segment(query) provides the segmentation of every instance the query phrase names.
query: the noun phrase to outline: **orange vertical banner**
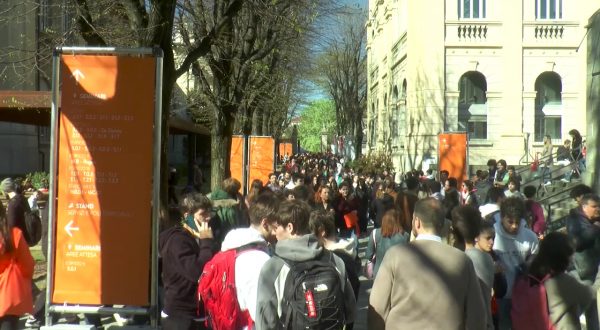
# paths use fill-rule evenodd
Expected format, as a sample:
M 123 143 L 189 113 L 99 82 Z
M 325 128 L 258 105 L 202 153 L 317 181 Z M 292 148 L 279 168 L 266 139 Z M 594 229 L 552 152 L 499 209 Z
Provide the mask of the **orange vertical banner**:
M 62 55 L 60 64 L 61 104 L 59 115 L 58 149 L 56 223 L 54 277 L 54 285 L 51 292 L 51 302 L 57 304 L 129 305 L 144 306 L 149 305 L 151 242 L 151 226 L 154 115 L 155 111 L 156 58 L 151 57 L 136 57 L 109 55 Z
M 273 137 L 263 136 L 250 136 L 249 169 L 249 175 L 248 186 L 252 183 L 253 180 L 257 179 L 261 180 L 265 185 L 268 182 L 269 174 L 274 171 L 275 160 L 274 156 L 275 146 Z
M 455 177 L 459 182 L 459 187 L 463 180 L 467 178 L 467 155 L 468 150 L 467 139 L 467 133 L 461 132 L 454 133 L 442 133 L 438 135 L 438 149 L 439 151 L 438 158 L 439 171 L 445 170 L 449 172 L 449 177 Z
M 285 143 L 279 143 L 279 155 L 282 159 L 285 155 L 291 156 L 292 154 L 292 144 L 287 142 L 283 142 Z
M 243 136 L 232 136 L 231 150 L 230 155 L 230 165 L 231 177 L 237 179 L 241 183 L 243 188 L 244 183 L 243 178 L 243 150 L 244 140 Z

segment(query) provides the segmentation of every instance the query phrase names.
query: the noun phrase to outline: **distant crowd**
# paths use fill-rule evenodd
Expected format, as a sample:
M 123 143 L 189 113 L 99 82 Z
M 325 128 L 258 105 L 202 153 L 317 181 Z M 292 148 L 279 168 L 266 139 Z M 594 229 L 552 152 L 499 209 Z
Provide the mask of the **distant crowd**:
M 247 195 L 242 195 L 240 181 L 228 177 L 208 195 L 193 192 L 183 195 L 163 219 L 159 241 L 161 273 L 161 327 L 165 329 L 352 329 L 359 313 L 366 313 L 369 329 L 581 329 L 580 316 L 585 315 L 587 329 L 598 329 L 598 309 L 600 253 L 600 197 L 585 185 L 579 185 L 570 191 L 577 204 L 569 213 L 565 232 L 547 232 L 544 208 L 534 200 L 537 187 L 527 186 L 521 190 L 518 174 L 502 160 L 490 160 L 488 170 L 479 172 L 472 180 L 453 179 L 445 169 L 438 173 L 414 171 L 403 174 L 401 182 L 396 182 L 390 169 L 380 169 L 375 173 L 361 173 L 347 166 L 341 158 L 331 154 L 302 154 L 289 157 L 279 172 L 252 182 Z M 8 210 L 0 212 L 0 232 L 1 236 L 0 269 L 11 259 L 23 263 L 23 279 L 31 281 L 31 255 L 22 238 L 27 229 L 18 227 L 12 200 L 23 200 L 14 184 L 2 182 L 0 187 L 10 198 Z M 9 326 L 25 313 L 31 313 L 34 320 L 39 317 L 30 309 L 9 309 L 0 316 L 0 326 Z M 365 279 L 373 280 L 367 312 L 358 308 L 356 303 Z M 360 238 L 368 242 L 364 259 L 357 254 Z M 145 319 L 131 319 L 130 323 L 145 323 Z

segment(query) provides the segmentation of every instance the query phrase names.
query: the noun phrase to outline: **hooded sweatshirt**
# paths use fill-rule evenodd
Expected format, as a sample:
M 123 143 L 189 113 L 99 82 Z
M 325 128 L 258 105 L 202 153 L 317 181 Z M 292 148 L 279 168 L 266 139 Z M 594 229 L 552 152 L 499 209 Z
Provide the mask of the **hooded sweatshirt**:
M 241 311 L 248 310 L 252 320 L 256 319 L 257 290 L 260 272 L 262 267 L 270 258 L 269 254 L 265 252 L 267 244 L 261 234 L 255 229 L 251 227 L 249 228 L 242 228 L 231 230 L 226 236 L 222 244 L 221 249 L 223 251 L 234 249 L 249 245 L 255 245 L 258 247 L 245 249 L 238 252 L 235 263 L 235 280 L 237 300 Z M 265 247 L 265 251 L 257 248 L 262 245 Z
M 272 258 L 264 264 L 260 273 L 258 288 L 257 310 L 255 324 L 257 330 L 269 329 L 276 329 L 280 317 L 282 313 L 282 308 L 281 303 L 286 281 L 290 268 L 282 258 L 298 262 L 316 259 L 322 252 L 322 247 L 319 246 L 317 238 L 311 234 L 307 234 L 299 237 L 281 241 L 277 243 L 275 250 L 277 257 Z M 343 287 L 345 299 L 345 305 L 346 323 L 353 323 L 356 305 L 355 297 L 350 283 L 347 278 L 343 261 L 338 257 L 333 255 L 336 269 L 340 275 L 340 279 L 346 284 Z
M 520 226 L 516 235 L 511 235 L 505 231 L 501 221 L 495 222 L 494 227 L 496 232 L 496 236 L 493 247 L 494 252 L 497 254 L 503 267 L 507 282 L 507 292 L 504 298 L 510 299 L 512 294 L 512 286 L 513 286 L 518 267 L 522 264 L 532 255 L 538 253 L 539 242 L 536 234 L 532 231 L 525 227 L 525 221 L 521 220 Z

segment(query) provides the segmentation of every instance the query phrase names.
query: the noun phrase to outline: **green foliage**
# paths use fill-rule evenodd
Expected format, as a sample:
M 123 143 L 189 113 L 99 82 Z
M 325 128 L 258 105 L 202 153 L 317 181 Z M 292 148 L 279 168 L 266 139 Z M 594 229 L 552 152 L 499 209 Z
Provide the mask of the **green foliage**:
M 370 173 L 374 173 L 379 174 L 386 170 L 389 172 L 393 172 L 394 168 L 392 159 L 391 155 L 380 151 L 376 153 L 371 153 L 367 155 L 364 155 L 348 164 L 355 172 Z
M 298 135 L 301 147 L 312 152 L 321 152 L 321 137 L 324 132 L 330 137 L 334 135 L 336 119 L 334 105 L 331 100 L 322 99 L 311 102 L 301 115 L 301 122 L 298 128 Z
M 49 186 L 49 177 L 48 173 L 42 172 L 35 172 L 31 173 L 27 173 L 25 181 L 32 185 L 37 191 L 37 189 L 48 188 Z

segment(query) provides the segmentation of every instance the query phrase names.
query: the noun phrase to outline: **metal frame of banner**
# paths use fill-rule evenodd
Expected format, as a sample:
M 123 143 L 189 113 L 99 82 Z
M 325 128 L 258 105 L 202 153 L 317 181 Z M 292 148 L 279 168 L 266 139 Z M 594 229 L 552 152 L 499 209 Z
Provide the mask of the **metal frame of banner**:
M 48 248 L 46 298 L 45 307 L 45 326 L 52 326 L 52 318 L 51 313 L 72 313 L 105 314 L 121 313 L 132 315 L 149 315 L 151 319 L 151 327 L 157 328 L 160 312 L 158 308 L 158 249 L 157 245 L 159 230 L 160 204 L 160 187 L 162 124 L 163 52 L 159 47 L 149 48 L 86 47 L 56 47 L 53 52 L 52 68 L 53 72 L 52 86 L 51 125 L 51 144 L 49 205 Z M 115 307 L 93 306 L 88 305 L 50 304 L 54 279 L 55 248 L 53 248 L 56 229 L 56 221 L 55 209 L 57 200 L 56 181 L 56 171 L 58 167 L 58 133 L 60 94 L 60 59 L 62 54 L 144 56 L 150 55 L 156 57 L 155 78 L 156 76 L 155 89 L 154 129 L 153 135 L 154 141 L 153 191 L 152 196 L 151 262 L 150 307 L 125 306 L 121 308 Z

